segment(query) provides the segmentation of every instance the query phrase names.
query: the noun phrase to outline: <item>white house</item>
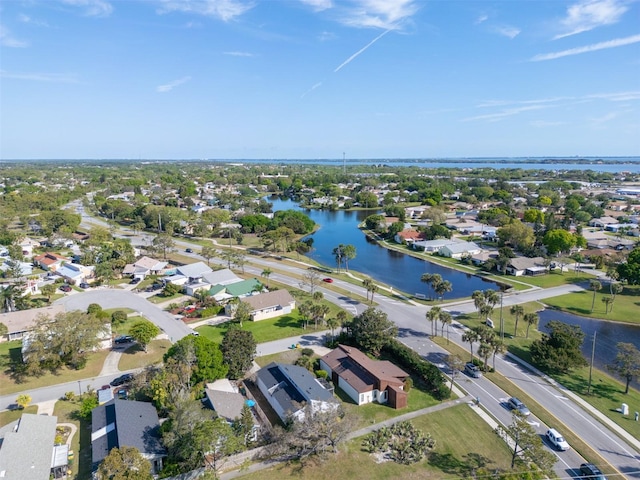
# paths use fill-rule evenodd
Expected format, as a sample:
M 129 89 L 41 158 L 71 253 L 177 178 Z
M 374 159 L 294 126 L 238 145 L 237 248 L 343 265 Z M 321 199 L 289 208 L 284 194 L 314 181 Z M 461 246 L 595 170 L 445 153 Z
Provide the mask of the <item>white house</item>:
M 439 239 L 418 241 L 413 243 L 413 248 L 416 250 L 421 250 L 430 253 L 437 253 L 445 246 L 456 242 L 449 239 L 444 239 Z
M 258 321 L 276 317 L 291 313 L 295 307 L 295 300 L 287 290 L 277 290 L 246 297 L 240 301 L 249 305 L 251 309 L 251 316 L 253 321 Z
M 481 252 L 483 249 L 473 242 L 459 242 L 446 245 L 439 251 L 440 255 L 447 257 L 454 258 L 458 259 L 464 256 L 469 256 L 477 254 Z

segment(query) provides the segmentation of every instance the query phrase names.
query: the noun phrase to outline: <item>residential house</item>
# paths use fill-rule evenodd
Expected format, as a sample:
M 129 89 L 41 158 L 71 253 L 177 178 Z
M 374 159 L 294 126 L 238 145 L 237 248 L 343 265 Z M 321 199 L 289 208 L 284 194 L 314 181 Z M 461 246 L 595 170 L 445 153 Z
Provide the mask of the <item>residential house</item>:
M 210 290 L 213 286 L 220 285 L 228 285 L 240 282 L 244 281 L 229 269 L 225 268 L 220 270 L 205 273 L 199 278 L 185 284 L 185 294 L 193 296 L 197 291 L 204 290 Z
M 73 285 L 88 281 L 94 277 L 95 266 L 85 266 L 80 264 L 66 263 L 58 268 L 55 273 L 65 279 L 66 282 Z
M 22 248 L 22 252 L 24 256 L 29 258 L 33 256 L 33 249 L 41 246 L 40 242 L 39 242 L 28 237 L 24 237 L 18 245 Z
M 511 259 L 505 268 L 505 274 L 516 276 L 531 275 L 535 275 L 547 273 L 549 268 L 546 264 L 546 260 L 542 257 L 536 257 L 532 258 L 524 257 L 516 257 Z
M 0 429 L 0 477 L 4 480 L 46 480 L 67 477 L 69 449 L 67 444 L 61 445 L 55 445 L 57 417 L 24 413 L 19 419 Z
M 194 263 L 180 266 L 175 269 L 175 273 L 165 279 L 168 282 L 177 285 L 197 284 L 201 282 L 204 274 L 209 273 L 213 271 L 205 262 L 196 262 Z
M 245 405 L 251 409 L 252 417 L 254 423 L 250 440 L 253 441 L 257 440 L 257 435 L 259 426 L 252 408 L 255 402 L 247 399 L 239 392 L 237 386 L 233 384 L 226 378 L 207 384 L 205 391 L 206 398 L 209 404 L 219 417 L 224 419 L 228 424 L 233 424 L 235 420 L 241 418 L 242 412 Z
M 143 279 L 148 275 L 159 275 L 163 274 L 168 264 L 167 262 L 157 260 L 147 256 L 143 256 L 132 264 L 125 265 L 123 272 L 124 275 L 131 275 L 135 278 Z
M 46 252 L 33 258 L 33 264 L 40 267 L 41 269 L 49 271 L 54 272 L 65 263 L 71 263 L 71 259 L 53 252 Z
M 588 224 L 590 226 L 594 227 L 603 228 L 611 224 L 617 224 L 618 222 L 619 221 L 614 218 L 609 216 L 606 216 L 595 219 L 591 219 Z
M 393 408 L 403 408 L 407 406 L 408 394 L 404 389 L 404 382 L 410 375 L 389 361 L 379 361 L 371 359 L 358 349 L 340 344 L 338 347 L 324 356 L 320 360 L 320 368 L 328 373 L 334 384 L 338 386 L 358 405 L 374 402 L 387 403 Z
M 150 462 L 154 473 L 158 473 L 162 469 L 163 459 L 168 455 L 161 442 L 159 419 L 155 408 L 151 403 L 127 400 L 114 399 L 92 410 L 91 438 L 93 470 L 96 470 L 112 448 L 128 446 L 137 448 L 145 459 Z
M 29 262 L 16 261 L 16 260 L 11 259 L 4 262 L 5 263 L 0 263 L 0 271 L 6 272 L 11 269 L 15 268 L 17 266 L 19 267 L 18 271 L 21 276 L 28 276 L 33 275 L 33 263 Z
M 324 384 L 305 368 L 293 365 L 272 362 L 258 371 L 256 375 L 256 382 L 261 392 L 282 421 L 285 422 L 292 418 L 303 421 L 305 414 L 304 409 L 307 404 L 314 411 L 325 411 L 337 408 L 339 404 L 328 384 Z
M 21 340 L 26 333 L 34 328 L 37 320 L 40 316 L 46 316 L 52 318 L 61 313 L 66 311 L 64 305 L 57 304 L 41 308 L 15 311 L 14 312 L 0 313 L 0 322 L 7 326 L 8 331 L 6 335 L 0 336 L 0 341 Z
M 483 251 L 477 254 L 471 255 L 471 261 L 473 265 L 477 266 L 481 266 L 487 261 L 491 259 L 498 259 L 498 254 L 494 252 Z
M 249 279 L 226 285 L 217 285 L 211 288 L 208 293 L 218 301 L 221 302 L 227 301 L 233 298 L 244 298 L 257 293 L 262 290 L 263 286 L 256 278 L 252 279 Z
M 445 245 L 441 250 L 440 248 L 439 254 L 446 257 L 458 259 L 464 256 L 471 256 L 480 253 L 483 249 L 473 242 L 458 242 Z
M 248 304 L 251 309 L 251 317 L 253 321 L 258 321 L 289 314 L 294 310 L 296 305 L 295 300 L 287 290 L 276 290 L 249 296 L 242 299 L 242 302 Z
M 445 246 L 456 242 L 450 239 L 442 238 L 441 239 L 427 240 L 418 241 L 413 243 L 412 248 L 430 253 L 437 253 Z
M 413 229 L 406 229 L 397 233 L 394 237 L 395 242 L 401 244 L 406 244 L 408 245 L 419 241 L 424 240 L 424 234 Z

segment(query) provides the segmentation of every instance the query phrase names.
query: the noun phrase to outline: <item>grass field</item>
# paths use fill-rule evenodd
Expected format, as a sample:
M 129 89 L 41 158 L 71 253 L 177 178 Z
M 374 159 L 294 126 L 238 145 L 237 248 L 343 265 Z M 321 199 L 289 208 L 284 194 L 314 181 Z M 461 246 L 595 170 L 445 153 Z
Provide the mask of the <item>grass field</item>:
M 601 299 L 610 296 L 610 294 L 607 286 L 603 285 L 603 289 L 596 293 L 594 303 L 593 298 L 593 291 L 583 291 L 546 299 L 544 300 L 545 304 L 564 311 L 587 317 L 603 319 L 626 323 L 640 324 L 640 286 L 625 286 L 622 293 L 616 296 L 612 307 L 608 313 L 605 313 L 605 305 Z M 591 309 L 592 302 L 594 306 L 593 313 Z
M 279 339 L 301 335 L 305 333 L 312 333 L 315 331 L 312 324 L 307 330 L 302 328 L 302 322 L 297 311 L 296 309 L 291 314 L 271 319 L 264 320 L 257 322 L 248 321 L 243 323 L 243 329 L 252 332 L 257 343 L 262 343 Z M 225 332 L 228 329 L 229 323 L 212 326 L 207 325 L 195 328 L 201 335 L 205 336 L 216 343 L 221 343 Z
M 89 354 L 86 366 L 80 370 L 72 370 L 65 367 L 60 369 L 55 373 L 46 373 L 38 377 L 25 377 L 18 382 L 11 375 L 10 367 L 12 361 L 21 361 L 21 341 L 14 341 L 0 343 L 0 394 L 4 395 L 56 384 L 64 383 L 81 379 L 95 376 L 99 374 L 105 359 L 109 351 L 107 350 L 100 351 Z
M 405 466 L 389 462 L 377 463 L 371 455 L 361 449 L 362 438 L 358 438 L 346 443 L 337 455 L 328 457 L 324 463 L 310 463 L 303 466 L 297 463 L 278 465 L 270 469 L 241 477 L 246 479 L 277 480 L 284 478 L 319 480 L 333 480 L 340 478 L 353 480 L 420 479 L 442 480 L 456 478 L 469 478 L 473 470 L 480 466 L 485 466 L 494 469 L 507 469 L 510 465 L 510 455 L 506 444 L 498 439 L 489 426 L 484 422 L 466 405 L 460 405 L 413 419 L 411 423 L 432 436 L 436 441 L 435 447 L 427 459 L 412 465 Z
M 79 410 L 79 406 L 76 402 L 63 401 L 59 401 L 55 403 L 54 411 L 54 415 L 58 417 L 58 423 L 71 423 L 75 425 L 77 429 L 71 443 L 70 450 L 74 452 L 74 459 L 71 467 L 73 472 L 78 480 L 91 479 L 91 473 L 92 462 L 91 453 L 91 433 L 90 422 L 80 419 L 77 414 Z
M 118 368 L 123 371 L 139 368 L 158 363 L 162 361 L 164 355 L 172 344 L 169 340 L 153 340 L 148 345 L 146 354 L 138 344 L 135 344 L 125 350 L 122 355 L 118 364 Z
M 4 426 L 20 418 L 23 413 L 37 414 L 38 406 L 32 405 L 34 406 L 29 406 L 23 410 L 14 410 L 10 411 L 8 410 L 0 412 L 0 427 Z

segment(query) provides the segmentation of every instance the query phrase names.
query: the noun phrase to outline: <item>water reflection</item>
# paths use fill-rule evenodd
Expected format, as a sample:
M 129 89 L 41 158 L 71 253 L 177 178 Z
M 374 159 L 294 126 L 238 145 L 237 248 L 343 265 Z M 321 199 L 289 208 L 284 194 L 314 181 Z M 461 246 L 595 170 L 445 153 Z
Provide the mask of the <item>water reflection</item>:
M 274 211 L 291 209 L 302 210 L 321 227 L 312 236 L 314 250 L 308 255 L 328 267 L 335 268 L 335 259 L 331 252 L 339 243 L 355 245 L 357 253 L 357 257 L 349 262 L 349 268 L 368 275 L 377 280 L 411 295 L 418 293 L 428 296 L 433 294 L 419 278 L 425 273 L 436 273 L 452 283 L 453 291 L 445 295 L 445 300 L 455 298 L 470 296 L 473 291 L 497 287 L 495 283 L 487 280 L 412 257 L 399 252 L 381 247 L 373 240 L 364 235 L 357 227 L 365 218 L 375 212 L 370 210 L 366 211 L 342 211 L 311 210 L 301 209 L 294 201 L 270 198 L 266 199 L 274 204 Z
M 549 333 L 546 324 L 554 319 L 572 325 L 579 325 L 585 334 L 585 339 L 582 346 L 582 353 L 587 359 L 591 358 L 594 332 L 596 335 L 596 342 L 594 360 L 594 366 L 605 371 L 607 366 L 613 362 L 617 354 L 617 342 L 633 343 L 640 350 L 640 326 L 616 323 L 603 320 L 587 318 L 572 314 L 549 309 L 545 309 L 540 314 L 540 322 L 539 327 L 542 332 Z M 640 379 L 636 378 L 631 384 L 633 388 L 640 390 Z

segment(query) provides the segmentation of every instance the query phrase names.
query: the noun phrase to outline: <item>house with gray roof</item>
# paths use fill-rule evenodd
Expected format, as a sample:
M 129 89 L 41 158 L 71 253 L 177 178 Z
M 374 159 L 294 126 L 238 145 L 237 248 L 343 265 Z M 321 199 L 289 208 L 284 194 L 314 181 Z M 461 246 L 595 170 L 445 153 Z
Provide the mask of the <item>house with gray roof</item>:
M 214 286 L 224 286 L 244 281 L 234 273 L 234 272 L 227 268 L 202 274 L 202 277 L 185 284 L 185 293 L 192 296 L 198 291 L 205 290 L 209 290 Z
M 212 269 L 204 262 L 196 262 L 194 263 L 180 266 L 176 268 L 176 274 L 181 275 L 188 278 L 190 282 L 202 278 L 204 274 L 211 273 Z
M 458 242 L 446 245 L 439 251 L 440 255 L 447 257 L 460 259 L 464 256 L 471 256 L 480 253 L 483 249 L 473 242 Z
M 67 445 L 55 445 L 57 417 L 45 415 L 23 414 L 20 419 L 0 429 L 0 477 L 4 480 L 48 480 L 52 478 L 63 478 L 67 471 L 69 449 Z
M 542 257 L 526 258 L 528 257 L 516 257 L 511 259 L 505 270 L 506 274 L 515 276 L 543 274 L 548 272 L 548 268 L 545 259 Z
M 0 336 L 0 342 L 7 340 L 19 340 L 23 338 L 25 334 L 34 328 L 39 317 L 44 316 L 52 318 L 59 314 L 67 312 L 65 306 L 61 304 L 55 304 L 46 307 L 10 312 L 0 313 L 0 322 L 7 326 L 8 331 L 6 335 Z
M 258 321 L 268 319 L 291 313 L 296 305 L 295 300 L 287 290 L 275 290 L 273 291 L 249 296 L 242 299 L 242 302 L 248 304 L 251 309 L 251 320 Z
M 140 452 L 151 464 L 153 473 L 158 473 L 162 468 L 163 460 L 168 454 L 161 442 L 159 421 L 156 409 L 151 403 L 114 399 L 92 410 L 92 430 L 91 437 L 93 470 L 97 469 L 112 448 L 127 446 L 137 448 Z
M 313 411 L 325 411 L 337 408 L 339 403 L 327 383 L 326 388 L 315 375 L 302 367 L 272 362 L 258 371 L 256 375 L 256 382 L 261 392 L 283 422 L 291 418 L 302 421 L 305 414 L 304 409 L 308 404 Z
M 245 405 L 249 406 L 249 402 L 240 392 L 221 390 L 207 387 L 205 390 L 207 400 L 211 407 L 219 417 L 224 419 L 227 423 L 232 424 L 236 420 L 241 418 L 242 412 Z M 252 432 L 249 436 L 249 440 L 253 441 L 257 440 L 257 435 L 259 427 L 252 410 L 253 425 Z M 211 386 L 216 386 L 215 383 Z
M 148 275 L 157 275 L 163 273 L 169 263 L 157 260 L 147 256 L 143 256 L 137 260 L 132 264 L 128 264 L 124 267 L 123 272 L 124 275 L 131 275 L 135 278 L 143 279 Z

